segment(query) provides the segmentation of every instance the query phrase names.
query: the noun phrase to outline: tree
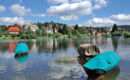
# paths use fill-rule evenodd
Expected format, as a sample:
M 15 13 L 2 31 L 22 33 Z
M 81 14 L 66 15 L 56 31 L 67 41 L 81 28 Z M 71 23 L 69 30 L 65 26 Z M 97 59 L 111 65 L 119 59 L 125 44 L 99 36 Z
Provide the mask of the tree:
M 45 22 L 45 27 L 48 27 L 49 25 L 49 23 L 47 22 Z
M 74 28 L 76 30 L 80 29 L 79 28 L 78 24 L 76 24 Z
M 3 33 L 2 29 L 1 31 L 0 29 L 0 37 L 2 37 Z
M 41 29 L 42 29 L 43 26 L 44 28 L 44 24 L 40 22 L 37 22 L 36 24 L 40 30 Z
M 118 29 L 118 28 L 116 24 L 114 24 L 111 32 L 112 33 L 119 30 Z
M 55 33 L 56 25 L 54 22 L 52 26 L 53 32 L 54 33 Z
M 17 27 L 18 27 L 18 24 L 16 23 L 12 26 Z
M 78 30 L 80 34 L 86 34 L 87 32 L 85 28 L 83 27 L 79 27 L 79 29 Z
M 38 28 L 38 31 L 37 29 L 35 33 L 37 34 L 35 35 L 42 36 L 42 30 L 41 32 Z
M 61 33 L 62 33 L 62 31 L 61 27 L 58 27 L 58 32 Z
M 1 30 L 4 32 L 8 30 L 8 27 L 5 25 L 1 25 L 0 27 L 0 31 Z
M 64 23 L 62 30 L 62 34 L 68 34 L 68 29 L 66 25 Z

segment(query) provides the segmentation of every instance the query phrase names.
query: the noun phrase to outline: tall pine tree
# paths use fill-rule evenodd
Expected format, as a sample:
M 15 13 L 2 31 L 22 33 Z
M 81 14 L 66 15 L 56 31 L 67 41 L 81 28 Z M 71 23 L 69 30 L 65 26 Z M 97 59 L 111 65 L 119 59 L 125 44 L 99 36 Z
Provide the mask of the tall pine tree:
M 114 24 L 111 32 L 112 33 L 119 30 L 118 29 L 118 28 L 116 24 Z
M 76 24 L 74 28 L 76 30 L 80 29 L 79 28 L 78 24 Z

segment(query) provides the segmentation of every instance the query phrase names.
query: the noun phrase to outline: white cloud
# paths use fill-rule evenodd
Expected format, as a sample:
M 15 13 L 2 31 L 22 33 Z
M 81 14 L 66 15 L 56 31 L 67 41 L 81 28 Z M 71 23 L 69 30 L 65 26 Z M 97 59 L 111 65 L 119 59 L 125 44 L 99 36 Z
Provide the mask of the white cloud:
M 77 20 L 79 17 L 80 16 L 92 14 L 92 12 L 93 10 L 102 8 L 106 6 L 107 6 L 107 0 L 47 0 L 50 1 L 54 2 L 53 1 L 56 3 L 57 3 L 57 2 L 62 4 L 50 6 L 47 10 L 47 13 L 51 16 L 58 16 L 61 18 L 59 19 L 66 20 Z M 61 2 L 58 2 L 59 1 Z
M 107 4 L 107 0 L 95 0 L 96 4 L 98 4 L 102 6 L 106 6 Z
M 99 26 L 110 25 L 116 23 L 117 23 L 117 22 L 111 19 L 107 18 L 94 18 L 91 20 L 89 20 L 86 22 L 87 26 Z
M 99 9 L 103 7 L 106 7 L 107 5 L 107 0 L 94 0 L 95 4 L 93 8 L 94 9 Z
M 6 9 L 5 7 L 0 5 L 0 13 L 4 12 Z
M 27 10 L 25 7 L 18 4 L 15 4 L 9 7 L 9 9 L 13 12 L 11 13 L 15 14 L 19 16 L 25 16 L 26 14 L 31 12 L 32 11 L 28 8 Z
M 122 21 L 130 21 L 130 14 L 128 15 L 123 14 L 119 14 L 117 15 L 112 15 L 111 18 L 115 20 Z
M 79 18 L 76 16 L 70 15 L 72 16 L 61 16 L 60 18 L 63 20 L 68 20 L 66 21 L 73 20 L 77 20 Z
M 68 3 L 70 1 L 68 0 L 46 0 L 49 2 L 47 3 L 55 4 L 64 3 Z
M 92 20 L 88 20 L 86 23 L 86 25 L 91 26 L 99 26 L 112 25 L 115 23 L 119 25 L 129 25 L 130 23 L 130 14 L 126 15 L 127 14 L 116 14 L 118 15 L 113 15 L 109 17 L 103 18 L 93 18 Z
M 47 15 L 43 14 L 31 14 L 31 16 L 38 17 L 45 17 Z
M 24 24 L 25 22 L 26 21 L 22 18 L 16 17 L 10 18 L 12 17 L 4 17 L 0 18 L 0 24 L 13 24 L 15 23 Z
M 81 1 L 83 2 L 75 3 L 65 3 L 58 6 L 51 6 L 48 10 L 47 8 L 47 13 L 52 16 L 61 16 L 59 17 L 63 20 L 77 20 L 78 18 L 78 16 L 90 14 L 92 13 L 92 5 L 90 1 Z

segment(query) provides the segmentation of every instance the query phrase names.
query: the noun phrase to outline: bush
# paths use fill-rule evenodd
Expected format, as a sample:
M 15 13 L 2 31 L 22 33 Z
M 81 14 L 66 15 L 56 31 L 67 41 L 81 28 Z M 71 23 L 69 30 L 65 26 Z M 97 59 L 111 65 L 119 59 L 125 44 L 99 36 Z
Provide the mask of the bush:
M 1 31 L 0 29 L 0 37 L 2 37 L 3 33 L 2 29 Z
M 124 32 L 124 38 L 130 38 L 130 32 Z
M 16 36 L 17 38 L 17 34 L 12 34 L 11 36 L 14 40 Z
M 122 32 L 116 31 L 112 33 L 112 36 L 122 36 Z
M 57 38 L 62 37 L 62 34 L 60 33 L 54 33 L 54 37 Z

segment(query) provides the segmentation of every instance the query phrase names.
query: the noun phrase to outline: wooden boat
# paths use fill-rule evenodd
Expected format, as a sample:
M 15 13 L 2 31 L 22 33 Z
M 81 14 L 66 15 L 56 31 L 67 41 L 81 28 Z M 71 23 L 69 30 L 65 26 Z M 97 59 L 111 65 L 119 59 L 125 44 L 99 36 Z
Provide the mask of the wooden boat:
M 118 54 L 113 51 L 108 52 L 102 53 L 89 60 L 89 61 L 82 66 L 85 68 L 86 72 L 90 72 L 94 73 L 95 72 L 97 74 L 104 74 L 109 71 L 116 67 L 118 64 L 120 60 L 120 58 Z

